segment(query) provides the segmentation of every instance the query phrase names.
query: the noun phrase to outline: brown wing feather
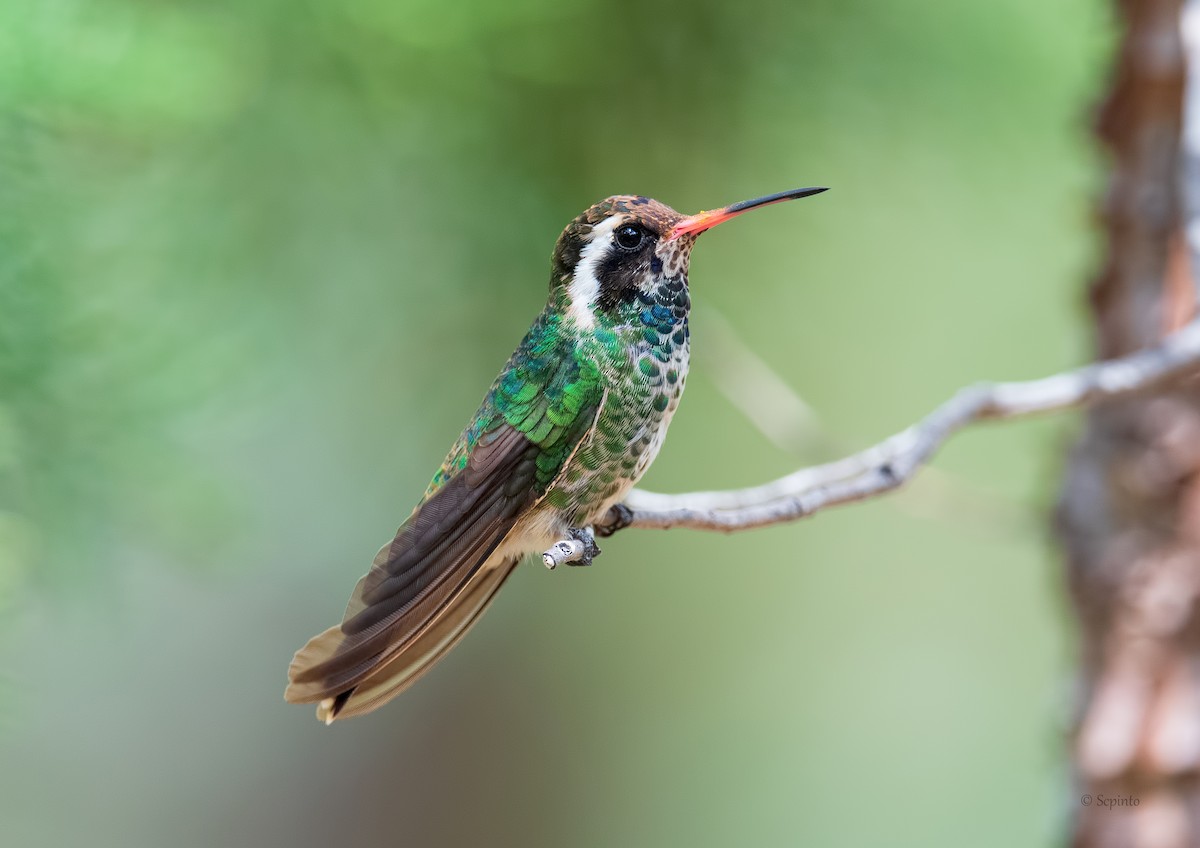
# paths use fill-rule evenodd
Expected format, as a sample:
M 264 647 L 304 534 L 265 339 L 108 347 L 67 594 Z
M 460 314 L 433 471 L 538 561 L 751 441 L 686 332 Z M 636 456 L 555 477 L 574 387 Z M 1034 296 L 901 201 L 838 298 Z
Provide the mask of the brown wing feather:
M 358 582 L 341 625 L 322 633 L 297 652 L 289 669 L 290 682 L 284 698 L 292 702 L 333 701 L 324 707 L 329 721 L 344 710 L 351 715 L 370 709 L 358 704 L 353 691 L 368 684 L 371 706 L 381 703 L 380 688 L 391 698 L 450 647 L 436 648 L 439 632 L 453 633 L 452 645 L 485 608 L 511 567 L 490 566 L 484 579 L 473 579 L 511 530 L 522 510 L 534 500 L 537 447 L 507 424 L 480 440 L 463 470 L 434 493 L 399 530 L 394 540 L 379 552 L 369 573 Z M 498 579 L 490 575 L 496 570 L 504 573 Z M 385 685 L 389 679 L 398 679 L 395 685 Z

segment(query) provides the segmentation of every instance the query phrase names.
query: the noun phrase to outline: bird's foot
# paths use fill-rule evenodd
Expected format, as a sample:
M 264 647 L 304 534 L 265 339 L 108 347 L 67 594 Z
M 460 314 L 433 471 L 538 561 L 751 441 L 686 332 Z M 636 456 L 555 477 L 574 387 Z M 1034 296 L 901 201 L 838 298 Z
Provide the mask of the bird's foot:
M 543 554 L 543 561 L 547 568 L 551 570 L 562 564 L 567 564 L 573 566 L 588 566 L 592 564 L 595 558 L 600 555 L 601 550 L 595 541 L 594 536 L 590 528 L 572 528 L 567 531 L 571 538 L 557 542 Z
M 602 552 L 596 542 L 591 528 L 572 528 L 569 532 L 573 540 L 583 546 L 582 554 L 578 559 L 568 563 L 574 566 L 590 566 L 593 562 Z
M 604 519 L 605 523 L 598 523 L 595 528 L 596 535 L 602 537 L 608 537 L 620 530 L 631 525 L 633 521 L 634 515 L 631 509 L 622 503 L 618 503 L 610 508 Z

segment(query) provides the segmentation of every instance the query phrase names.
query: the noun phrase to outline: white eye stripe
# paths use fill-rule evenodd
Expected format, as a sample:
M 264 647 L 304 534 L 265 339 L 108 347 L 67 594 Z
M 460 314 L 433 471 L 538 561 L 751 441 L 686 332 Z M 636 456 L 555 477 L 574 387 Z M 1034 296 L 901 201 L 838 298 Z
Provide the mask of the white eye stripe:
M 604 258 L 611 243 L 614 230 L 625 221 L 622 216 L 611 216 L 593 228 L 590 239 L 582 249 L 568 292 L 570 303 L 568 313 L 582 329 L 594 327 L 595 319 L 593 310 L 600 293 L 600 282 L 597 275 L 597 268 Z

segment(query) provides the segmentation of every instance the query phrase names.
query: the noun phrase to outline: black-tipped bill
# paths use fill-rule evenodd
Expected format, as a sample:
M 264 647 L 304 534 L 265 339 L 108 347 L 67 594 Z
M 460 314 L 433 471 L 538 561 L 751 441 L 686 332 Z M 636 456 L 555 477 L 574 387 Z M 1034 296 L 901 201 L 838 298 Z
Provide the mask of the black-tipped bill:
M 667 239 L 670 239 L 689 234 L 698 234 L 749 210 L 785 201 L 811 196 L 826 191 L 827 187 L 808 187 L 786 191 L 736 203 L 716 210 L 704 211 L 681 220 L 673 227 Z

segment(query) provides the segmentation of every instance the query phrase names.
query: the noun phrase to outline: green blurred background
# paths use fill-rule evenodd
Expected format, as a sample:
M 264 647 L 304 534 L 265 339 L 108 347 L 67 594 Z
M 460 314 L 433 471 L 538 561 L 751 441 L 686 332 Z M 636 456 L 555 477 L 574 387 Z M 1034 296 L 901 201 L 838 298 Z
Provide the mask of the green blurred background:
M 593 201 L 616 192 L 648 193 L 688 212 L 807 183 L 833 186 L 823 197 L 756 213 L 706 236 L 693 258 L 693 380 L 647 487 L 671 491 L 753 484 L 899 429 L 970 380 L 1040 376 L 1088 358 L 1082 284 L 1094 261 L 1087 212 L 1101 174 L 1087 134 L 1089 108 L 1103 85 L 1111 26 L 1104 3 L 1064 2 L 591 2 L 10 0 L 0 5 L 0 812 L 5 846 L 750 845 L 1026 846 L 1053 843 L 1067 807 L 1062 739 L 1073 650 L 1047 525 L 1071 418 L 981 427 L 954 440 L 923 487 L 796 524 L 733 536 L 629 531 L 611 539 L 593 569 L 521 568 L 477 630 L 417 687 L 379 713 L 327 729 L 281 698 L 291 651 L 338 618 L 353 584 L 408 510 L 545 297 L 549 252 L 562 225 Z M 825 432 L 783 451 L 727 399 L 730 332 L 819 410 Z

